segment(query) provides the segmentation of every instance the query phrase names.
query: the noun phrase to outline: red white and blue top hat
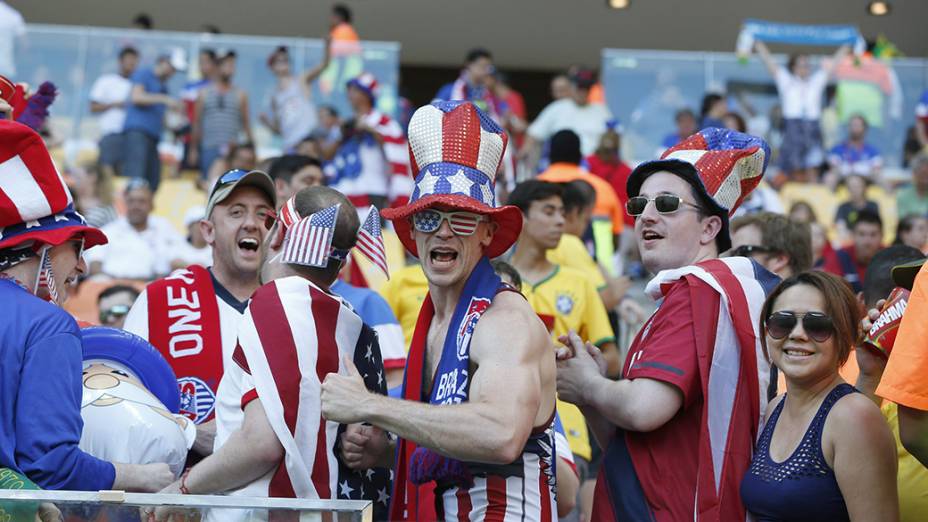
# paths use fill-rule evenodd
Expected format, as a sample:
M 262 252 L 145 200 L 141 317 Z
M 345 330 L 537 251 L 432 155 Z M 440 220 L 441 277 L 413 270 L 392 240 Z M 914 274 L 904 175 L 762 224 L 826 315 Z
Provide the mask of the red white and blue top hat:
M 722 217 L 723 227 L 716 240 L 720 253 L 731 248 L 729 229 L 729 218 L 761 180 L 770 158 L 770 148 L 764 140 L 755 136 L 720 128 L 706 128 L 665 151 L 659 160 L 642 163 L 630 175 L 627 182 L 627 192 L 629 197 L 637 196 L 645 179 L 657 171 L 667 171 L 681 177 L 695 188 L 711 214 Z
M 409 217 L 421 210 L 434 207 L 450 210 L 461 210 L 488 216 L 499 225 L 491 243 L 485 250 L 485 256 L 492 258 L 503 254 L 518 238 L 522 224 L 522 213 L 514 206 L 497 207 L 495 197 L 495 178 L 507 144 L 508 138 L 504 131 L 487 115 L 469 101 L 440 101 L 419 108 L 410 120 L 408 135 L 411 163 L 415 177 L 415 187 L 408 204 L 397 208 L 384 209 L 380 214 L 393 221 L 398 236 L 410 253 L 417 256 L 416 244 L 411 238 Z
M 107 239 L 99 229 L 89 226 L 74 209 L 72 197 L 60 174 L 57 170 L 40 136 L 28 126 L 3 119 L 0 123 L 0 250 L 16 247 L 31 242 L 40 245 L 56 246 L 74 238 L 84 238 L 86 248 L 107 243 Z
M 363 91 L 373 104 L 379 94 L 379 85 L 374 75 L 370 73 L 365 72 L 356 77 L 349 80 L 346 84 L 347 88 L 353 86 Z

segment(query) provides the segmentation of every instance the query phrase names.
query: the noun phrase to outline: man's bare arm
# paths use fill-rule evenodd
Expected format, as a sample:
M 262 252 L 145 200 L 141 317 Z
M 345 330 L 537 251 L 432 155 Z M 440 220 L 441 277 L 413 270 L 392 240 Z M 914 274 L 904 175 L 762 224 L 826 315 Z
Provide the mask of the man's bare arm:
M 520 308 L 491 308 L 478 323 L 471 346 L 472 359 L 479 367 L 471 378 L 469 402 L 455 405 L 440 406 L 387 398 L 357 389 L 354 395 L 346 395 L 345 382 L 349 377 L 330 374 L 323 385 L 322 400 L 326 419 L 349 423 L 366 421 L 450 457 L 464 460 L 497 464 L 513 462 L 520 454 L 530 434 L 542 401 L 542 382 L 541 369 L 544 357 L 549 357 L 553 373 L 553 353 L 548 349 L 550 342 L 537 316 Z M 513 325 L 529 325 L 517 329 Z
M 305 87 L 308 87 L 311 82 L 315 81 L 328 66 L 330 62 L 332 53 L 331 46 L 331 38 L 327 37 L 324 41 L 323 58 L 316 66 L 303 74 L 302 79 Z
M 761 41 L 755 41 L 755 48 L 761 60 L 767 69 L 770 75 L 776 78 L 777 75 L 778 65 L 773 59 L 766 45 Z
M 831 60 L 823 63 L 821 67 L 829 77 L 832 77 L 838 65 L 850 54 L 851 50 L 849 45 L 846 44 L 839 47 L 833 55 Z
M 202 456 L 208 456 L 213 453 L 214 442 L 216 433 L 216 422 L 214 418 L 213 420 L 196 425 L 196 438 L 192 450 Z
M 112 108 L 124 106 L 124 102 L 106 103 L 91 101 L 90 106 L 92 113 L 98 113 L 103 112 Z
M 599 412 L 607 420 L 624 429 L 641 432 L 653 431 L 668 422 L 682 407 L 683 401 L 682 393 L 672 385 L 656 380 L 644 378 L 614 381 L 601 377 L 591 383 L 587 397 L 587 403 Z
M 603 419 L 626 430 L 642 432 L 652 431 L 667 423 L 683 406 L 683 393 L 671 384 L 648 378 L 614 381 L 604 377 L 600 367 L 605 365 L 604 360 L 596 361 L 593 356 L 598 354 L 594 347 L 585 343 L 573 332 L 568 338 L 572 357 L 560 360 L 558 364 L 558 393 L 562 399 L 587 410 L 598 412 Z M 594 419 L 597 437 L 608 436 L 606 427 Z
M 146 106 L 162 104 L 170 106 L 174 104 L 174 99 L 165 94 L 157 93 L 151 93 L 146 91 L 143 85 L 137 84 L 132 87 L 130 98 L 132 103 L 136 105 Z
M 218 493 L 235 489 L 250 483 L 264 475 L 280 463 L 284 456 L 285 452 L 268 421 L 265 411 L 259 399 L 249 402 L 244 411 L 245 416 L 241 429 L 234 432 L 223 446 L 191 469 L 185 483 L 191 494 Z

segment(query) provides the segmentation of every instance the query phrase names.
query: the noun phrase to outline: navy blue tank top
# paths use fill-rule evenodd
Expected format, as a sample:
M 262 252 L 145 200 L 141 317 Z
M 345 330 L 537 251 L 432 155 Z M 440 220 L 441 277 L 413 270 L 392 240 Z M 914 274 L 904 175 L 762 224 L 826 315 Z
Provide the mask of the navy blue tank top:
M 844 383 L 835 387 L 821 404 L 798 447 L 785 461 L 777 463 L 770 457 L 770 442 L 786 398 L 779 402 L 766 425 L 759 440 L 751 465 L 741 483 L 741 497 L 746 509 L 753 514 L 758 522 L 849 521 L 849 515 L 834 472 L 827 464 L 822 451 L 822 432 L 827 416 L 834 405 L 841 397 L 857 391 L 853 386 Z

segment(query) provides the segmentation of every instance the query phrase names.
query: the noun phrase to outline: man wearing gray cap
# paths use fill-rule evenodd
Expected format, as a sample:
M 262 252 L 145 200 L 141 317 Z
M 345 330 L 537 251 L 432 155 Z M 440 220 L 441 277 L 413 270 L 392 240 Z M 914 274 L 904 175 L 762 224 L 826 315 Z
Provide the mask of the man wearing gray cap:
M 225 366 L 230 365 L 238 326 L 252 293 L 259 287 L 258 273 L 261 260 L 259 249 L 267 232 L 265 221 L 276 207 L 276 191 L 270 176 L 260 171 L 231 170 L 220 177 L 211 191 L 206 208 L 206 218 L 199 223 L 204 237 L 213 250 L 213 265 L 207 269 L 195 264 L 148 285 L 126 316 L 125 329 L 150 341 L 170 363 L 177 377 L 181 398 L 180 411 L 197 424 L 197 438 L 192 450 L 201 455 L 212 453 L 215 431 L 215 410 L 226 406 L 240 408 L 240 397 L 224 398 L 217 395 Z

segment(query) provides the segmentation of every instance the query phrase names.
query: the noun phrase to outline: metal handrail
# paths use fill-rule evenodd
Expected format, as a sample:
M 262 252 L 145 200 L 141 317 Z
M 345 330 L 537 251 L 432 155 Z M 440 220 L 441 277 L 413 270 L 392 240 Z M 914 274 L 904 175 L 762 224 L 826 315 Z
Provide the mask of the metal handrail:
M 373 506 L 372 501 L 358 500 L 299 499 L 211 495 L 194 495 L 131 493 L 120 491 L 103 491 L 93 492 L 71 491 L 13 490 L 0 490 L 0 502 L 8 501 L 17 502 L 48 502 L 65 505 L 82 504 L 121 505 L 136 507 L 157 506 L 175 506 L 185 508 L 226 508 L 274 510 L 286 510 L 316 513 L 335 513 L 351 515 L 352 519 L 360 522 L 372 520 Z

